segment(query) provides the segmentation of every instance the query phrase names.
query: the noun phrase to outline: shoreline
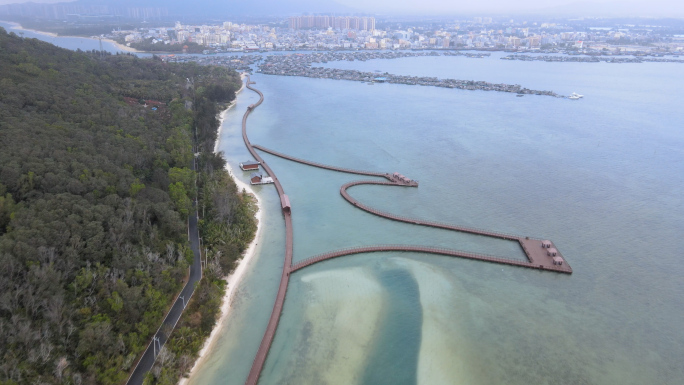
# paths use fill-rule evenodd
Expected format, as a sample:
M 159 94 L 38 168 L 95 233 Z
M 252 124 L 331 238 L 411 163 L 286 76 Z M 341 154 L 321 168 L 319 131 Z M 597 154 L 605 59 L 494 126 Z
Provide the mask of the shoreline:
M 223 330 L 222 325 L 231 313 L 233 301 L 236 291 L 255 255 L 256 247 L 263 228 L 262 223 L 263 208 L 261 202 L 251 186 L 236 178 L 229 163 L 226 163 L 226 169 L 231 177 L 238 187 L 238 191 L 245 191 L 256 199 L 257 211 L 255 215 L 257 222 L 257 229 L 253 240 L 245 251 L 234 270 L 225 279 L 227 283 L 227 288 L 222 300 L 221 308 L 221 314 L 216 323 L 210 335 L 205 341 L 198 354 L 197 358 L 187 376 L 180 379 L 178 385 L 186 385 L 205 361 L 207 357 L 208 352 L 215 344 L 219 334 Z M 221 112 L 221 116 L 217 142 L 215 143 L 214 153 L 218 150 L 220 143 L 220 137 L 226 112 L 233 108 L 237 102 L 237 97 L 226 109 Z M 236 93 L 237 96 L 245 87 L 244 79 L 245 75 L 241 73 L 242 87 Z
M 126 52 L 133 53 L 146 53 L 148 52 L 140 51 L 138 50 L 127 46 L 120 43 L 114 40 L 106 38 L 101 39 L 114 45 L 118 48 Z
M 0 22 L 6 23 L 12 25 L 14 29 L 31 32 L 54 38 L 80 38 L 94 40 L 99 40 L 93 37 L 81 36 L 61 35 L 51 32 L 41 31 L 33 29 L 25 28 L 20 24 L 16 22 L 0 20 Z M 124 45 L 114 40 L 106 38 L 102 38 L 101 40 L 112 44 L 121 50 L 125 52 L 134 53 L 147 53 Z

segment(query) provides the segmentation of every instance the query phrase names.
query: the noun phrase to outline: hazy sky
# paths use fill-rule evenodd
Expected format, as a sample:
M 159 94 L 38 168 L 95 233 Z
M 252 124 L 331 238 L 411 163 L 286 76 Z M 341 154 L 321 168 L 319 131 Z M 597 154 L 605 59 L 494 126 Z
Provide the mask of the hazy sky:
M 367 8 L 371 7 L 379 11 L 393 9 L 399 11 L 404 11 L 408 12 L 412 11 L 445 12 L 453 12 L 479 10 L 496 9 L 510 10 L 513 9 L 529 9 L 535 7 L 547 7 L 568 4 L 576 1 L 574 0 L 515 0 L 511 1 L 505 0 L 452 1 L 444 0 L 422 0 L 418 1 L 412 0 L 335 0 L 338 2 L 356 8 Z M 610 0 L 595 0 L 595 2 L 605 2 Z
M 498 13 L 510 12 L 514 13 L 523 12 L 537 12 L 547 10 L 570 11 L 595 10 L 609 12 L 613 10 L 619 12 L 628 9 L 637 15 L 650 16 L 657 14 L 663 16 L 671 16 L 675 14 L 684 15 L 684 1 L 680 0 L 489 0 L 467 1 L 440 0 L 337 0 L 335 1 L 358 9 L 368 9 L 372 12 L 392 12 L 443 13 L 480 12 L 485 13 L 489 12 Z
M 0 0 L 0 5 L 8 4 L 25 3 L 29 2 L 38 3 L 53 3 L 64 2 L 65 0 L 4 0 Z M 65 1 L 74 1 L 72 0 L 67 0 Z
M 561 14 L 615 16 L 639 16 L 684 17 L 684 0 L 483 0 L 469 1 L 447 0 L 319 0 L 328 3 L 333 1 L 353 8 L 361 12 L 385 14 L 397 13 L 442 15 L 467 13 L 471 14 L 494 15 L 505 13 L 530 13 Z M 0 0 L 0 4 L 32 2 L 51 3 L 71 0 Z M 174 1 L 184 2 L 189 0 L 168 0 L 167 6 L 172 9 Z M 302 4 L 302 0 L 289 0 L 293 2 Z

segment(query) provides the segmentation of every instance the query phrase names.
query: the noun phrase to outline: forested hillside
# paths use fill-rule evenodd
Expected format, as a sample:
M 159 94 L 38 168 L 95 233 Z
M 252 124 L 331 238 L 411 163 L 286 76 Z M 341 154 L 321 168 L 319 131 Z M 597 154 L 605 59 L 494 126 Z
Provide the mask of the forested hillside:
M 216 136 L 218 104 L 232 101 L 240 79 L 233 70 L 189 64 L 167 64 L 158 60 L 67 51 L 34 39 L 24 39 L 0 29 L 0 384 L 122 384 L 184 282 L 193 253 L 188 248 L 186 218 L 196 195 L 195 172 L 189 169 L 193 155 L 193 142 L 198 150 L 212 150 Z M 205 228 L 255 228 L 246 201 L 222 172 L 223 158 L 205 152 L 202 156 L 199 195 L 207 213 L 202 222 Z M 248 240 L 227 238 L 221 265 L 228 269 Z M 221 202 L 230 202 L 227 212 L 216 209 Z M 213 325 L 213 313 L 208 321 Z

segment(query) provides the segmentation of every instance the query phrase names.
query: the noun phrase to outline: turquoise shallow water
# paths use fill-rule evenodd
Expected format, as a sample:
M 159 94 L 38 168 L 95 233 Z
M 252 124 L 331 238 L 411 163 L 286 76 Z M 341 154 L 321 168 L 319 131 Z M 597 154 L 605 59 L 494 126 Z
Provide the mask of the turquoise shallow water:
M 363 202 L 393 213 L 554 240 L 575 271 L 569 276 L 415 253 L 381 253 L 346 257 L 316 265 L 293 274 L 279 328 L 260 383 L 282 383 L 557 384 L 683 384 L 684 330 L 684 286 L 682 261 L 684 219 L 684 118 L 679 110 L 684 93 L 684 66 L 673 64 L 609 64 L 522 62 L 502 61 L 496 53 L 490 58 L 414 58 L 326 64 L 333 67 L 511 83 L 568 94 L 574 91 L 587 96 L 581 101 L 433 88 L 257 75 L 253 77 L 267 98 L 249 119 L 251 141 L 292 155 L 324 163 L 369 170 L 398 171 L 421 182 L 419 189 L 356 187 L 350 192 Z M 514 244 L 385 221 L 354 209 L 339 196 L 339 185 L 360 177 L 316 169 L 263 154 L 277 173 L 293 204 L 296 260 L 343 247 L 383 243 L 435 245 L 522 259 Z M 214 350 L 191 384 L 243 384 L 270 315 L 280 276 L 285 235 L 277 196 L 272 186 L 256 187 L 264 206 L 263 231 L 253 265 L 239 289 L 233 315 L 226 320 Z M 257 100 L 256 93 L 243 92 L 224 123 L 220 145 L 233 169 L 249 156 L 240 138 L 240 121 L 247 106 Z M 54 42 L 64 46 L 71 42 L 58 37 Z
M 357 255 L 324 263 L 293 274 L 279 328 L 260 383 L 398 383 L 498 383 L 677 384 L 683 381 L 684 333 L 678 325 L 684 314 L 681 256 L 684 228 L 684 120 L 677 109 L 683 95 L 683 66 L 666 64 L 630 65 L 501 61 L 494 56 L 488 59 L 422 58 L 327 64 L 331 66 L 412 74 L 506 82 L 564 93 L 577 92 L 587 95 L 581 101 L 433 88 L 256 75 L 252 77 L 267 99 L 249 119 L 250 139 L 258 144 L 302 158 L 352 168 L 399 172 L 421 181 L 418 189 L 356 187 L 350 193 L 365 203 L 397 214 L 553 239 L 575 270 L 570 276 L 406 252 Z M 342 247 L 383 243 L 404 243 L 442 246 L 518 258 L 523 256 L 513 244 L 386 221 L 354 209 L 339 196 L 340 184 L 360 177 L 311 168 L 264 154 L 292 200 L 295 237 L 295 261 Z M 247 298 L 228 321 L 219 345 L 192 383 L 243 383 L 270 312 L 282 259 L 282 228 L 275 190 L 268 186 L 258 188 L 266 204 L 267 221 L 260 256 L 242 289 Z M 249 157 L 239 137 L 239 122 L 246 106 L 256 100 L 255 94 L 245 92 L 227 116 L 221 145 L 233 167 Z

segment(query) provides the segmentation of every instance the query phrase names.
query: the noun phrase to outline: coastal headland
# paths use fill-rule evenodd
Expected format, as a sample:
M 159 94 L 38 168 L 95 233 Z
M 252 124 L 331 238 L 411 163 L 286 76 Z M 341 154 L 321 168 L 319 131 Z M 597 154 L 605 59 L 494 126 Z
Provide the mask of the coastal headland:
M 59 35 L 53 32 L 49 32 L 26 28 L 20 24 L 15 22 L 7 21 L 3 21 L 6 23 L 11 24 L 13 29 L 24 31 L 29 31 L 38 34 L 53 38 L 78 38 L 94 40 L 99 40 L 99 37 L 75 36 L 69 36 Z M 120 43 L 112 39 L 104 37 L 101 40 L 109 43 L 115 46 L 123 52 L 134 53 L 141 53 L 141 51 L 135 49 Z

